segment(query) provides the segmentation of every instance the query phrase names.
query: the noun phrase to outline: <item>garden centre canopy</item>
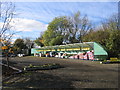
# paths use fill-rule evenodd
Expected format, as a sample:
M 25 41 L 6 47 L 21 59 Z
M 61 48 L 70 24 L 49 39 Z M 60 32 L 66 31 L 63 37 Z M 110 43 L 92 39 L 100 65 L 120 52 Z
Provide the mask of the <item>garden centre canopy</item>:
M 31 50 L 31 54 L 38 53 L 43 53 L 56 51 L 57 52 L 62 52 L 60 51 L 65 52 L 67 53 L 68 51 L 70 54 L 70 51 L 72 55 L 72 52 L 77 52 L 77 53 L 81 52 L 85 52 L 89 51 L 94 50 L 94 55 L 108 55 L 105 49 L 99 44 L 95 42 L 84 42 L 82 43 L 78 43 L 70 44 L 62 45 L 48 46 L 43 47 L 39 48 L 32 48 Z

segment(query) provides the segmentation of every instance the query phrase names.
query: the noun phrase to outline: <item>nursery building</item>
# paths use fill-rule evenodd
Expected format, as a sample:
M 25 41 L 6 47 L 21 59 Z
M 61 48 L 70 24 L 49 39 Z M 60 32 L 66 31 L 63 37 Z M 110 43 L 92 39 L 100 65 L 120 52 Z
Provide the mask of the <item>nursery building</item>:
M 31 51 L 31 55 L 37 55 L 41 57 L 42 56 L 47 56 L 45 55 L 52 57 L 67 58 L 79 59 L 94 60 L 105 60 L 107 58 L 108 54 L 104 48 L 99 44 L 95 42 L 84 42 L 82 43 L 77 43 L 71 44 L 61 45 L 51 46 L 47 46 L 39 48 L 32 48 Z

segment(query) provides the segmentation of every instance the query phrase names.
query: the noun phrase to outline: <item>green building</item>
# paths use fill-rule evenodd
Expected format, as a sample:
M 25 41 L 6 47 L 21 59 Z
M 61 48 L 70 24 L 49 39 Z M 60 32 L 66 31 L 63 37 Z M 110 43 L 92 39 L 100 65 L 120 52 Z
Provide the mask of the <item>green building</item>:
M 32 48 L 31 51 L 31 55 L 36 54 L 34 53 L 39 54 L 40 53 L 45 54 L 51 52 L 63 53 L 70 54 L 74 54 L 75 55 L 79 53 L 86 53 L 88 51 L 94 51 L 93 55 L 94 53 L 94 60 L 105 60 L 107 58 L 108 54 L 104 48 L 99 44 L 95 42 L 84 42 L 82 43 L 77 43 L 71 44 L 61 45 L 51 46 L 47 46 L 39 48 Z

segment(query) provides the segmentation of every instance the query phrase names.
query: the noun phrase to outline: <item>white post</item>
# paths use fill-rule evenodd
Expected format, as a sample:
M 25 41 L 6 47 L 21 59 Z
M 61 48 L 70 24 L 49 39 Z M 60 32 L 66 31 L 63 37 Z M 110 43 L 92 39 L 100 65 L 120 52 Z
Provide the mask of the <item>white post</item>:
M 40 52 L 39 54 L 40 58 L 42 56 Z

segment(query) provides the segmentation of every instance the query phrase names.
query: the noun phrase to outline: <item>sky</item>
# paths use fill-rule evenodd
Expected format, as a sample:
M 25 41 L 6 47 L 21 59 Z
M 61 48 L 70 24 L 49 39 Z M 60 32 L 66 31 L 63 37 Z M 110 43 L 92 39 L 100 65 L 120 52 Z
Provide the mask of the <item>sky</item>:
M 40 32 L 42 32 L 46 30 L 49 23 L 50 22 L 56 17 L 61 16 L 71 16 L 78 11 L 80 11 L 81 15 L 82 16 L 87 15 L 89 20 L 91 21 L 93 25 L 98 26 L 100 25 L 101 21 L 103 21 L 107 19 L 114 14 L 117 14 L 118 12 L 118 2 L 109 2 L 109 0 L 105 2 L 15 2 L 16 10 L 16 14 L 17 14 L 13 19 L 13 21 L 16 23 L 10 23 L 15 26 L 14 29 L 16 31 L 20 31 L 20 33 L 16 33 L 18 34 L 14 35 L 13 40 L 15 40 L 17 38 L 23 38 L 28 37 L 32 39 L 35 39 L 40 36 Z

